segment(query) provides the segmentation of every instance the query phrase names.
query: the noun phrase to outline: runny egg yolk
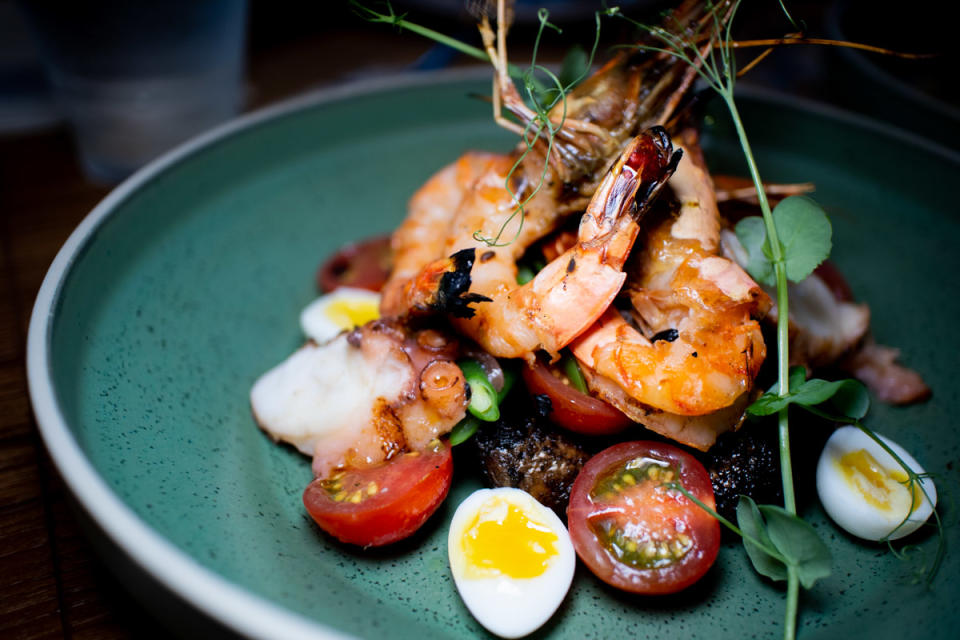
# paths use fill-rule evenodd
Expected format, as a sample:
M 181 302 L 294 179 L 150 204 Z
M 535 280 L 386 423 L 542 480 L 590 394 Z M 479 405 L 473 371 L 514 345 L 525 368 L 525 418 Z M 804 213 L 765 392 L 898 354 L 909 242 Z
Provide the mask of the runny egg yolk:
M 550 528 L 531 519 L 521 508 L 501 499 L 483 506 L 465 530 L 462 539 L 463 554 L 466 561 L 466 577 L 477 578 L 501 575 L 513 578 L 534 578 L 544 573 L 553 557 L 558 555 L 556 544 L 559 538 Z
M 873 456 L 863 448 L 843 455 L 838 462 L 845 478 L 854 488 L 858 490 L 866 502 L 875 508 L 887 511 L 892 511 L 907 514 L 921 504 L 922 495 L 916 485 L 913 486 L 913 498 L 911 510 L 911 497 L 906 485 L 908 477 L 902 470 L 889 470 L 879 464 Z
M 348 330 L 365 324 L 379 317 L 378 302 L 369 300 L 341 299 L 331 301 L 324 311 L 329 320 L 342 329 Z

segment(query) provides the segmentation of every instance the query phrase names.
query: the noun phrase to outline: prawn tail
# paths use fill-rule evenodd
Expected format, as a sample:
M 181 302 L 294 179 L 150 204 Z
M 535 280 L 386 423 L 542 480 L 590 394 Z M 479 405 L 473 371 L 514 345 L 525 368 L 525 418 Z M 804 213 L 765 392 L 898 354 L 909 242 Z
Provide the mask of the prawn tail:
M 405 285 L 405 294 L 410 312 L 416 315 L 448 314 L 457 318 L 473 318 L 476 310 L 469 305 L 484 302 L 492 302 L 489 297 L 470 292 L 472 267 L 475 261 L 475 248 L 468 248 L 459 251 L 447 258 L 437 260 L 425 267 L 416 278 Z

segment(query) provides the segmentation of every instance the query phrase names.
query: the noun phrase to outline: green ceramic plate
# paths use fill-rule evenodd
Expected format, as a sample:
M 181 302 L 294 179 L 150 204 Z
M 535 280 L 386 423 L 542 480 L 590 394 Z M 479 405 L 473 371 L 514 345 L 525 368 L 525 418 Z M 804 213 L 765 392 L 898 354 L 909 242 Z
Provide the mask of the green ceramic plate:
M 299 495 L 311 477 L 308 460 L 262 435 L 250 417 L 247 393 L 254 379 L 299 345 L 298 313 L 314 296 L 313 273 L 319 261 L 347 241 L 390 230 L 403 218 L 406 199 L 431 173 L 469 148 L 508 149 L 512 138 L 492 125 L 487 106 L 468 95 L 487 90 L 487 78 L 440 75 L 344 89 L 241 120 L 167 156 L 130 179 L 96 208 L 71 237 L 50 270 L 35 307 L 29 338 L 29 375 L 36 414 L 50 451 L 72 490 L 108 540 L 127 553 L 140 571 L 234 631 L 257 637 L 323 637 L 327 634 L 422 639 L 484 636 L 456 594 L 446 566 L 446 524 L 457 502 L 478 484 L 474 478 L 458 477 L 450 500 L 415 539 L 392 549 L 363 553 L 342 547 L 318 531 L 303 511 Z M 875 407 L 869 424 L 898 441 L 937 474 L 952 548 L 932 592 L 909 584 L 917 563 L 899 561 L 881 547 L 860 545 L 831 526 L 815 504 L 806 513 L 834 551 L 834 573 L 803 596 L 799 630 L 803 638 L 948 638 L 960 627 L 960 608 L 955 606 L 960 559 L 955 511 L 960 436 L 955 425 L 958 288 L 960 226 L 955 191 L 960 163 L 945 152 L 858 119 L 757 96 L 744 96 L 741 109 L 767 181 L 814 181 L 835 225 L 835 258 L 858 294 L 872 305 L 877 340 L 902 347 L 906 363 L 922 372 L 935 391 L 931 402 L 907 409 Z M 681 596 L 657 599 L 632 598 L 606 588 L 581 567 L 565 603 L 537 637 L 772 637 L 780 634 L 784 592 L 753 574 L 741 549 L 730 546 L 705 579 Z M 719 114 L 706 137 L 710 160 L 717 170 L 743 172 L 742 159 Z M 918 539 L 920 551 L 933 552 L 933 537 Z

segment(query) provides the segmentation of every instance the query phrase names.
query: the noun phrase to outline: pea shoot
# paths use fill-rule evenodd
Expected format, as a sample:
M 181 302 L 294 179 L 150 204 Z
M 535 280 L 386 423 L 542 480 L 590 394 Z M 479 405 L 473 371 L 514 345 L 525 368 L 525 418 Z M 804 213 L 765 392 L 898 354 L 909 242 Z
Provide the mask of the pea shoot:
M 524 199 L 512 190 L 512 178 L 541 139 L 546 143 L 545 159 L 551 156 L 554 138 L 566 119 L 566 95 L 588 72 L 597 48 L 601 15 L 625 18 L 660 42 L 633 46 L 669 55 L 694 67 L 702 80 L 720 97 L 730 115 L 755 188 L 761 215 L 742 219 L 734 230 L 747 255 L 745 268 L 756 281 L 776 289 L 777 383 L 747 409 L 752 416 L 776 416 L 784 505 L 758 505 L 743 495 L 737 509 L 737 524 L 726 520 L 676 482 L 667 482 L 742 538 L 745 550 L 755 570 L 765 577 L 787 583 L 783 638 L 795 639 L 800 587 L 808 589 L 831 572 L 831 552 L 811 525 L 797 516 L 790 445 L 790 406 L 835 422 L 856 426 L 888 452 L 906 472 L 909 491 L 916 487 L 930 500 L 920 481 L 923 476 L 913 470 L 872 431 L 862 423 L 870 404 L 864 386 L 853 380 L 827 381 L 807 378 L 803 368 L 789 368 L 789 307 L 788 282 L 802 282 L 829 256 L 832 246 L 832 227 L 825 212 L 811 197 L 790 196 L 771 207 L 734 95 L 736 78 L 771 52 L 771 47 L 789 44 L 824 44 L 860 48 L 903 57 L 923 57 L 849 43 L 806 38 L 799 32 L 780 39 L 735 42 L 731 37 L 731 27 L 742 0 L 706 1 L 707 13 L 699 32 L 679 34 L 628 19 L 616 6 L 597 13 L 597 38 L 588 57 L 579 52 L 558 76 L 536 62 L 541 36 L 546 29 L 558 30 L 541 9 L 532 63 L 525 71 L 498 58 L 490 45 L 492 32 L 486 22 L 486 50 L 472 47 L 409 22 L 389 8 L 386 15 L 371 10 L 351 2 L 369 20 L 386 23 L 418 33 L 475 58 L 489 61 L 500 71 L 519 81 L 534 115 L 523 127 L 513 126 L 525 144 L 504 183 L 518 206 L 492 238 L 475 231 L 474 239 L 491 246 L 504 246 L 503 236 L 518 215 L 514 238 L 522 231 L 524 206 L 539 192 L 548 174 L 549 163 L 546 159 L 538 183 L 524 192 Z M 460 363 L 471 389 L 470 416 L 455 427 L 450 443 L 461 443 L 478 430 L 481 421 L 497 420 L 504 391 L 498 396 L 478 363 L 469 360 Z M 945 556 L 945 539 L 939 513 L 932 511 L 939 535 L 938 549 L 925 581 L 932 582 Z M 586 392 L 586 384 L 574 358 L 567 356 L 561 364 L 573 387 Z M 767 49 L 738 72 L 734 49 L 760 45 Z M 536 274 L 535 266 L 523 264 L 517 281 L 527 282 Z M 803 31 L 780 0 L 780 6 L 794 30 Z M 562 105 L 558 122 L 549 115 L 556 105 Z M 504 28 L 502 14 L 497 28 Z M 888 539 L 891 550 L 901 556 Z
M 350 0 L 350 4 L 361 17 L 371 22 L 388 24 L 400 29 L 405 29 L 451 48 L 465 55 L 492 63 L 498 75 L 507 76 L 518 82 L 523 89 L 523 101 L 533 111 L 529 120 L 522 128 L 500 116 L 499 96 L 494 96 L 494 116 L 498 123 L 519 134 L 524 146 L 504 179 L 504 187 L 516 203 L 516 207 L 492 237 L 485 236 L 481 230 L 474 231 L 474 239 L 490 247 L 509 246 L 522 232 L 526 205 L 539 193 L 545 183 L 550 169 L 549 162 L 545 160 L 536 183 L 519 193 L 515 191 L 514 177 L 541 140 L 546 142 L 544 157 L 549 158 L 553 155 L 555 137 L 567 121 L 567 95 L 571 89 L 582 81 L 590 71 L 599 44 L 601 16 L 609 14 L 611 10 L 595 11 L 595 37 L 589 55 L 580 48 L 573 48 L 563 62 L 559 75 L 537 62 L 542 36 L 547 29 L 562 34 L 561 29 L 549 21 L 549 12 L 543 8 L 538 11 L 538 28 L 530 64 L 524 68 L 507 63 L 504 56 L 498 55 L 494 48 L 494 35 L 486 16 L 482 16 L 481 27 L 485 48 L 480 49 L 405 19 L 405 14 L 397 14 L 389 2 L 385 3 L 385 14 L 367 7 L 356 0 Z M 497 28 L 506 31 L 506 19 L 500 2 Z M 553 119 L 550 114 L 559 104 L 560 108 L 559 118 Z M 515 228 L 509 240 L 503 237 L 512 224 Z
M 589 393 L 585 379 L 579 365 L 574 357 L 569 352 L 564 355 L 562 362 L 563 369 L 572 387 L 578 391 L 585 394 Z
M 699 504 L 743 538 L 745 549 L 756 571 L 774 580 L 787 580 L 787 597 L 784 624 L 784 639 L 795 639 L 800 585 L 808 589 L 830 573 L 830 552 L 811 525 L 797 516 L 790 446 L 789 405 L 795 404 L 821 416 L 858 426 L 897 460 L 909 477 L 910 491 L 920 478 L 859 420 L 867 413 L 864 395 L 851 390 L 857 381 L 805 380 L 805 371 L 789 369 L 789 315 L 788 282 L 800 282 L 830 255 L 832 228 L 824 210 L 812 199 L 801 195 L 785 198 L 772 210 L 734 97 L 735 82 L 738 75 L 730 30 L 741 0 L 727 0 L 718 4 L 708 3 L 708 23 L 716 44 L 702 45 L 699 32 L 690 37 L 671 33 L 663 28 L 632 22 L 660 41 L 662 46 L 638 45 L 677 58 L 694 67 L 702 79 L 721 97 L 732 119 L 757 195 L 762 216 L 742 219 L 734 230 L 748 254 L 747 271 L 759 282 L 776 287 L 777 321 L 777 384 L 747 410 L 754 415 L 777 415 L 784 506 L 756 505 L 749 497 L 742 497 L 737 510 L 739 529 L 702 504 Z M 826 415 L 817 406 L 836 396 L 846 397 L 846 415 Z M 929 579 L 934 576 L 944 554 L 944 538 L 939 516 L 934 512 L 941 539 Z M 781 7 L 793 26 L 798 26 L 781 1 Z

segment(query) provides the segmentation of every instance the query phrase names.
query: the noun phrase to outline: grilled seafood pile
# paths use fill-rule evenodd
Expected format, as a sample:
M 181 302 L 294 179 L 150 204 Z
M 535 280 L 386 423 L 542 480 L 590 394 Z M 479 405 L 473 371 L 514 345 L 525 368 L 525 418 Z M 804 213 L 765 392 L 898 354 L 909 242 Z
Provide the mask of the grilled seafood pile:
M 324 342 L 312 341 L 259 380 L 250 395 L 255 419 L 266 432 L 312 456 L 315 480 L 305 491 L 304 502 L 319 525 L 342 540 L 364 546 L 387 543 L 412 534 L 444 498 L 450 485 L 451 452 L 445 436 L 464 419 L 477 391 L 468 385 L 460 361 L 471 357 L 486 363 L 495 394 L 506 391 L 501 367 L 530 368 L 573 357 L 591 395 L 629 423 L 622 439 L 661 438 L 702 453 L 710 450 L 720 436 L 740 428 L 746 408 L 759 393 L 755 384 L 767 354 L 763 324 L 777 313 L 770 294 L 746 273 L 741 249 L 729 229 L 736 215 L 729 205 L 752 206 L 728 184 L 718 191 L 703 159 L 697 133 L 682 110 L 698 69 L 666 54 L 640 48 L 623 49 L 548 113 L 555 132 L 549 139 L 509 77 L 503 42 L 506 30 L 502 15 L 495 33 L 485 18 L 480 28 L 495 71 L 494 109 L 497 120 L 525 138 L 510 153 L 469 152 L 431 177 L 410 199 L 407 216 L 392 236 L 392 270 L 382 289 L 379 318 Z M 548 489 L 537 498 L 561 513 L 578 472 L 594 451 L 552 436 L 544 413 L 509 417 L 477 436 L 489 482 Z M 801 302 L 791 309 L 793 352 L 802 364 L 869 368 L 868 311 L 831 290 L 822 272 L 792 295 Z M 666 19 L 672 28 L 703 35 L 703 25 L 718 18 L 697 2 L 686 1 Z M 518 283 L 518 264 L 537 251 L 548 260 L 529 281 Z M 684 543 L 667 548 L 672 562 L 681 562 L 687 550 Z M 392 530 L 375 540 L 364 537 L 363 529 Z M 382 518 L 399 510 L 395 524 L 384 528 Z M 706 51 L 714 44 L 708 37 L 696 37 Z M 737 450 L 728 433 L 723 450 Z M 926 393 L 920 383 L 908 401 Z M 430 500 L 407 499 L 429 492 Z M 632 470 L 623 477 L 640 483 Z

